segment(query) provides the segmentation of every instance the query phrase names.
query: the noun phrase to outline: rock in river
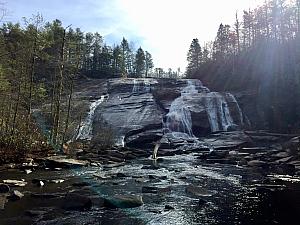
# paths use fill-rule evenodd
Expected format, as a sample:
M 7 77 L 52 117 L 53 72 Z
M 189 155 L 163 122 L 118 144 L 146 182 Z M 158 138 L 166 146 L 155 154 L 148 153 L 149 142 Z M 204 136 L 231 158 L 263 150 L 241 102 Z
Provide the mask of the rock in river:
M 186 193 L 187 193 L 195 197 L 209 197 L 216 193 L 215 192 L 207 190 L 207 189 L 200 187 L 192 185 L 190 185 L 186 187 Z
M 142 196 L 126 195 L 117 195 L 113 197 L 105 199 L 104 204 L 105 207 L 110 208 L 132 208 L 141 206 L 144 204 L 142 198 Z
M 83 210 L 90 209 L 92 205 L 92 202 L 90 198 L 88 197 L 73 193 L 68 193 L 63 200 L 62 204 L 62 208 L 66 210 L 76 210 L 78 211 Z
M 1 184 L 0 182 L 0 193 L 8 193 L 10 191 L 10 187 L 8 185 L 4 184 Z

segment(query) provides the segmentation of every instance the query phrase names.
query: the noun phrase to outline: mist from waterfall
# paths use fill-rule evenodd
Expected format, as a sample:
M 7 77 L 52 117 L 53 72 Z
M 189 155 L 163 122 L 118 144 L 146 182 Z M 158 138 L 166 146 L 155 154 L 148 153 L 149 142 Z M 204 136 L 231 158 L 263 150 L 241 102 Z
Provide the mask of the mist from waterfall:
M 88 114 L 84 121 L 82 122 L 78 133 L 76 137 L 76 141 L 77 139 L 84 140 L 91 140 L 92 136 L 92 127 L 95 111 L 100 104 L 104 101 L 107 96 L 108 95 L 102 95 L 99 99 L 91 103 L 90 106 Z

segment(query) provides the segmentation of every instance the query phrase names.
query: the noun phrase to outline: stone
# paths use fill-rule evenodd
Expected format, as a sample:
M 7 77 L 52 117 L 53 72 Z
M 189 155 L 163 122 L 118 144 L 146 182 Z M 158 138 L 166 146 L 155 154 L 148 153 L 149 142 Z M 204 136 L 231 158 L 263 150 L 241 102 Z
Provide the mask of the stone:
M 54 193 L 31 193 L 30 197 L 31 196 L 33 198 L 48 199 L 58 198 L 62 196 L 61 195 Z
M 48 211 L 38 210 L 27 210 L 23 213 L 27 216 L 32 217 L 38 217 L 46 213 Z
M 166 211 L 170 210 L 174 210 L 175 208 L 174 207 L 169 205 L 165 205 L 165 210 L 168 210 Z
M 248 162 L 248 166 L 253 167 L 264 167 L 268 166 L 268 163 L 264 161 L 258 160 L 253 160 Z
M 71 168 L 84 167 L 89 165 L 89 162 L 81 160 L 71 159 L 72 158 L 67 158 L 67 156 L 51 156 L 44 159 L 47 166 L 53 168 Z
M 104 206 L 108 208 L 133 208 L 141 206 L 144 204 L 142 198 L 142 196 L 128 195 L 117 195 L 113 197 L 105 199 Z
M 63 209 L 67 210 L 71 210 L 80 211 L 90 209 L 92 206 L 92 202 L 90 198 L 79 194 L 73 193 L 68 193 L 63 200 L 62 207 Z
M 164 187 L 166 188 L 161 187 L 147 186 L 143 186 L 142 189 L 142 193 L 146 193 L 161 194 L 171 192 L 171 188 L 169 187 Z
M 6 184 L 1 184 L 0 182 L 0 193 L 8 193 L 10 191 L 10 187 Z
M 208 202 L 204 199 L 202 198 L 199 198 L 198 205 L 201 206 L 202 206 Z
M 4 195 L 0 195 L 0 210 L 3 210 L 5 207 L 6 202 L 7 204 L 7 197 Z
M 14 201 L 19 200 L 24 197 L 24 193 L 23 195 L 20 191 L 16 190 L 14 190 L 9 194 L 11 195 L 7 197 L 9 198 L 7 199 L 12 200 Z
M 84 187 L 92 185 L 91 184 L 87 182 L 83 181 L 81 182 L 76 182 L 72 184 L 72 186 L 77 187 Z
M 210 191 L 204 188 L 192 185 L 190 185 L 186 187 L 186 193 L 187 193 L 195 197 L 209 197 L 215 194 L 215 192 L 214 191 Z
M 7 184 L 11 186 L 23 187 L 27 185 L 27 182 L 26 182 L 22 180 L 14 180 L 6 179 L 8 180 L 3 180 L 3 183 Z

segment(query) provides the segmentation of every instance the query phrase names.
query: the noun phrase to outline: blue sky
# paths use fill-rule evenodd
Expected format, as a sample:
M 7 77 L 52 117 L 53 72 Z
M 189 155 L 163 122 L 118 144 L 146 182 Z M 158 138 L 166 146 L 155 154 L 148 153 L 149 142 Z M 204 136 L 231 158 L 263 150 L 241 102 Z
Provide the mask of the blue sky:
M 94 32 L 98 31 L 105 39 L 108 44 L 119 43 L 123 36 L 133 43 L 131 44 L 136 48 L 140 46 L 152 53 L 156 67 L 162 67 L 166 69 L 170 67 L 175 69 L 179 67 L 184 71 L 186 64 L 186 54 L 193 38 L 198 38 L 202 45 L 206 42 L 212 40 L 215 36 L 220 22 L 233 24 L 236 10 L 242 15 L 242 10 L 254 6 L 264 0 L 7 0 L 5 6 L 10 11 L 5 20 L 16 21 L 22 21 L 22 17 L 30 17 L 34 14 L 41 13 L 46 21 L 51 21 L 56 18 L 61 20 L 65 26 L 72 24 L 73 28 L 79 27 L 86 32 Z

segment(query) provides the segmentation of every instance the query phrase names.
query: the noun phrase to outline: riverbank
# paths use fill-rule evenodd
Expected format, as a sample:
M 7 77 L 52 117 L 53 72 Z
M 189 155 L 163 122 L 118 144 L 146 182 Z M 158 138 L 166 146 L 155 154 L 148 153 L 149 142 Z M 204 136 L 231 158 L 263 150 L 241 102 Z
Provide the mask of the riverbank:
M 168 148 L 166 144 L 162 144 L 158 152 L 159 158 L 155 161 L 150 158 L 151 150 L 142 150 L 121 148 L 109 150 L 97 153 L 88 152 L 88 149 L 74 150 L 76 159 L 70 159 L 65 156 L 55 156 L 33 159 L 18 165 L 7 165 L 1 169 L 0 224 L 48 224 L 143 224 L 234 224 L 238 223 L 247 224 L 297 224 L 296 215 L 300 208 L 299 199 L 300 186 L 299 169 L 299 152 L 297 148 L 299 139 L 288 136 L 259 131 L 254 132 L 233 132 L 224 132 L 211 135 L 201 140 L 214 148 L 191 148 L 191 142 L 184 150 L 183 146 L 187 146 L 186 142 L 177 141 L 177 146 L 172 149 Z

